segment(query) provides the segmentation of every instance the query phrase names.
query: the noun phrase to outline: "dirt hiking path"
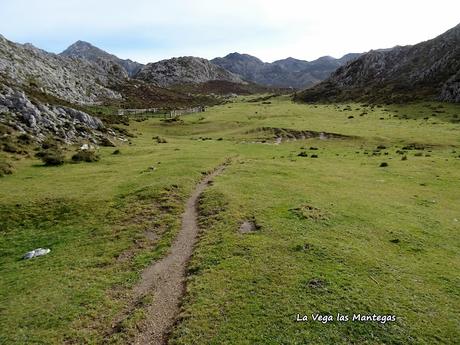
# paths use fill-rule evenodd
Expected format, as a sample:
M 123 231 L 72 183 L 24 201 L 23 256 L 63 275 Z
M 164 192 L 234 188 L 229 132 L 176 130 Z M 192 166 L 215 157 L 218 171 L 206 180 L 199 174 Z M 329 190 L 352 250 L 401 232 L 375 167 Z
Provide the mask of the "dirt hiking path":
M 181 229 L 171 247 L 169 254 L 143 271 L 141 282 L 134 288 L 134 294 L 138 296 L 150 294 L 154 296 L 152 304 L 147 307 L 146 314 L 146 318 L 133 344 L 145 345 L 149 344 L 154 345 L 162 345 L 167 343 L 167 339 L 168 333 L 173 325 L 179 312 L 180 306 L 180 301 L 185 289 L 186 267 L 191 256 L 199 233 L 197 208 L 198 198 L 215 176 L 219 175 L 224 169 L 226 165 L 221 165 L 213 172 L 208 175 L 197 185 L 195 190 L 187 201 L 184 212 L 182 216 L 182 224 Z

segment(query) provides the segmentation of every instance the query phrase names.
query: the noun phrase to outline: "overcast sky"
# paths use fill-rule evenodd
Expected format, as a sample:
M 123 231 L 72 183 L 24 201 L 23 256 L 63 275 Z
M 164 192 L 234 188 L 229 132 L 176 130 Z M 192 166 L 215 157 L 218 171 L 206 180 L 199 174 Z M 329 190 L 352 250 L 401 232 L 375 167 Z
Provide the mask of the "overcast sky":
M 434 37 L 460 23 L 460 1 L 445 0 L 427 1 L 384 0 L 378 1 L 366 0 L 280 0 L 276 1 L 258 0 L 160 0 L 0 0 L 0 34 L 11 40 L 22 43 L 29 42 L 43 49 L 53 52 L 60 52 L 76 40 L 84 40 L 123 58 L 129 58 L 145 63 L 175 56 L 191 55 L 212 58 L 234 52 L 247 53 L 258 57 L 265 61 L 272 61 L 290 56 L 301 59 L 312 60 L 325 55 L 339 57 L 350 52 L 362 52 L 374 49 L 417 43 Z

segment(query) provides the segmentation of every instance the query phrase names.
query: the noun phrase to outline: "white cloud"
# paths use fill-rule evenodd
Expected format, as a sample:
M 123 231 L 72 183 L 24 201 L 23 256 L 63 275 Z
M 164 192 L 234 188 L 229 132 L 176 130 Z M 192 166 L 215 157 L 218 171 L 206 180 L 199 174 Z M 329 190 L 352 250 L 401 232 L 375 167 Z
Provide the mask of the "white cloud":
M 340 56 L 348 52 L 361 52 L 369 49 L 416 43 L 433 37 L 459 23 L 460 2 L 449 0 L 427 1 L 411 1 L 391 0 L 381 1 L 347 0 L 311 1 L 289 0 L 280 1 L 242 0 L 224 1 L 198 0 L 194 1 L 180 0 L 159 1 L 137 0 L 130 1 L 110 0 L 0 0 L 0 32 L 8 38 L 22 42 L 29 41 L 48 50 L 59 51 L 77 39 L 84 39 L 122 56 L 146 62 L 179 55 L 197 55 L 210 58 L 236 51 L 249 53 L 268 61 L 290 56 L 310 60 L 323 55 Z

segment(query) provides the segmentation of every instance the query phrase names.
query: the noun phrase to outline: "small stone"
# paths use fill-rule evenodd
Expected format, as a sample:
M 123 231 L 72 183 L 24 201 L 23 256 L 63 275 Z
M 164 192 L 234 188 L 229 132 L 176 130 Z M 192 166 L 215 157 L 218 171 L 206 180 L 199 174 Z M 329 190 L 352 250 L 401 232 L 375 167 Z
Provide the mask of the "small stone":
M 50 251 L 50 249 L 46 248 L 38 248 L 23 255 L 23 259 L 31 259 L 36 257 L 43 256 L 49 253 Z

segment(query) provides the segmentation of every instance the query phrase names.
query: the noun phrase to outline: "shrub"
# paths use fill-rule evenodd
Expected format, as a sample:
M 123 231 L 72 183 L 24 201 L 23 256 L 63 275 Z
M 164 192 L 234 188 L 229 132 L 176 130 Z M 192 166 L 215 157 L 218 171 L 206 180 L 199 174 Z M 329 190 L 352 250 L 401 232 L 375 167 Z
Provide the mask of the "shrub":
M 48 149 L 48 150 L 37 152 L 36 156 L 40 158 L 46 166 L 58 166 L 64 164 L 64 156 L 63 152 L 59 149 Z
M 95 151 L 89 150 L 80 150 L 72 156 L 72 161 L 77 162 L 95 162 L 99 160 L 99 156 L 97 155 Z
M 167 140 L 159 136 L 156 136 L 152 138 L 158 142 L 156 143 L 167 143 Z
M 22 144 L 28 145 L 32 143 L 33 140 L 31 136 L 25 133 L 21 134 L 17 137 L 18 142 L 20 142 Z
M 121 127 L 115 126 L 111 127 L 120 134 L 127 137 L 134 138 L 135 136 L 126 129 Z
M 298 156 L 301 157 L 308 157 L 308 155 L 306 151 L 303 151 L 299 153 Z
M 48 138 L 44 140 L 41 145 L 41 148 L 45 150 L 52 149 L 57 150 L 58 148 L 58 142 L 54 139 L 52 138 Z
M 14 169 L 12 165 L 7 162 L 1 161 L 0 162 L 0 177 L 2 177 L 5 175 L 9 175 L 13 173 Z
M 9 142 L 7 142 L 3 144 L 3 151 L 10 153 L 19 153 L 21 150 L 15 145 Z
M 384 162 L 383 161 L 380 165 L 380 167 L 388 167 L 388 163 Z
M 113 153 L 113 155 L 117 155 L 121 154 L 121 151 L 119 149 L 115 149 L 117 150 L 113 151 L 112 155 Z
M 0 135 L 5 135 L 5 134 L 9 135 L 13 133 L 12 132 L 11 128 L 5 125 L 1 124 L 0 125 Z
M 106 147 L 114 147 L 116 146 L 111 140 L 106 137 L 102 137 L 100 140 L 100 145 Z
M 163 122 L 171 124 L 177 123 L 175 124 L 181 124 L 185 122 L 178 116 L 175 117 L 171 118 L 168 118 L 161 121 L 165 121 Z

